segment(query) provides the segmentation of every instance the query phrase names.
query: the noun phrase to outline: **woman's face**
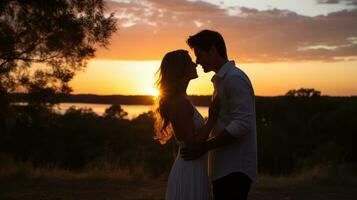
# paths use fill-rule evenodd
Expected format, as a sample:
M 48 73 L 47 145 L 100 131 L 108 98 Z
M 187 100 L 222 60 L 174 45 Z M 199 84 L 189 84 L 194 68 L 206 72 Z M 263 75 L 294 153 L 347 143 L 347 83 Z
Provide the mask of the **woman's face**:
M 196 71 L 197 64 L 193 62 L 191 58 L 189 58 L 189 62 L 186 69 L 186 76 L 188 80 L 196 79 L 198 77 L 197 70 Z

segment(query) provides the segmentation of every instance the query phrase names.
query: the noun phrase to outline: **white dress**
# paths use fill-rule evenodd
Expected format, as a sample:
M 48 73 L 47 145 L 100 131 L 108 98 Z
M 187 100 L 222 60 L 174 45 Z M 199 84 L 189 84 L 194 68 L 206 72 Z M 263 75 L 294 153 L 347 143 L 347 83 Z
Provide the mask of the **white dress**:
M 184 147 L 183 142 L 179 142 L 179 151 L 175 161 L 172 167 L 169 175 L 165 198 L 167 200 L 210 200 L 210 187 L 208 175 L 208 158 L 207 153 L 196 160 L 188 161 L 183 160 L 180 154 L 180 148 Z M 204 122 L 203 118 L 198 111 L 194 107 L 194 115 L 193 119 L 195 130 L 203 126 Z

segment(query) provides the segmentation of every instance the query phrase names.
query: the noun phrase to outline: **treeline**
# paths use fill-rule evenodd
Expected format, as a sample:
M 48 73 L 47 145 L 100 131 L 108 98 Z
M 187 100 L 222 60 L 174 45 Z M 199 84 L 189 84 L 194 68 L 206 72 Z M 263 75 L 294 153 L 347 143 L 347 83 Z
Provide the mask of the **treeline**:
M 46 99 L 48 102 L 49 98 L 52 103 L 87 103 L 108 104 L 114 104 L 137 105 L 151 105 L 155 102 L 153 96 L 143 95 L 105 95 L 83 94 L 70 94 L 66 95 L 54 95 Z M 38 102 L 36 97 L 41 96 L 37 94 L 31 95 L 23 93 L 11 93 L 8 97 L 11 102 L 27 102 L 32 101 Z M 198 106 L 208 106 L 210 101 L 211 97 L 206 95 L 202 96 L 192 95 L 194 96 L 190 96 L 193 102 Z
M 119 106 L 113 106 L 107 110 L 105 116 L 98 116 L 89 109 L 81 109 L 71 108 L 63 115 L 57 114 L 49 107 L 39 105 L 17 106 L 13 105 L 0 112 L 0 154 L 11 155 L 16 161 L 31 161 L 35 166 L 54 165 L 65 168 L 80 169 L 90 165 L 99 165 L 110 162 L 113 166 L 130 168 L 139 165 L 143 166 L 146 173 L 156 176 L 169 171 L 177 150 L 174 139 L 164 146 L 153 140 L 153 116 L 151 112 L 143 114 L 132 120 L 125 119 L 125 111 Z M 271 174 L 290 174 L 304 168 L 319 165 L 327 165 L 352 164 L 357 162 L 357 147 L 354 143 L 357 139 L 357 97 L 305 97 L 285 96 L 283 97 L 260 97 L 256 98 L 258 155 L 259 171 Z
M 289 174 L 295 170 L 320 164 L 333 164 L 356 163 L 357 159 L 357 146 L 354 144 L 357 138 L 357 97 L 291 97 L 287 97 L 271 98 L 258 98 L 256 104 L 257 108 L 258 146 L 259 165 L 261 171 L 276 174 Z
M 57 114 L 51 109 L 46 107 L 24 106 L 15 106 L 11 111 L 6 118 L 1 118 L 0 127 L 0 154 L 11 155 L 15 161 L 21 162 L 30 161 L 35 167 L 48 166 L 56 166 L 60 168 L 78 170 L 88 166 L 101 166 L 109 163 L 114 167 L 127 168 L 133 168 L 137 165 L 142 165 L 149 174 L 156 175 L 160 174 L 168 169 L 172 159 L 173 151 L 173 144 L 163 146 L 152 140 L 153 120 L 150 113 L 143 114 L 130 121 L 122 118 L 126 113 L 118 108 L 116 114 L 112 109 L 108 109 L 105 116 L 99 116 L 89 109 L 78 109 L 73 107 L 68 109 L 64 115 Z

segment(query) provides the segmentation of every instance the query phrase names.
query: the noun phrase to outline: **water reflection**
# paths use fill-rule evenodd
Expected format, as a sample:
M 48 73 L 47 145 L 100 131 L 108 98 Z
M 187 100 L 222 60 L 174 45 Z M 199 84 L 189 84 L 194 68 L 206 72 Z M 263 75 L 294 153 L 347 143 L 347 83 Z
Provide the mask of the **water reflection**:
M 66 110 L 72 106 L 74 106 L 77 108 L 91 108 L 95 113 L 99 115 L 103 115 L 103 114 L 107 108 L 111 106 L 110 104 L 100 104 L 80 103 L 60 103 L 55 108 L 57 111 L 63 114 Z M 152 109 L 152 105 L 121 105 L 121 106 L 124 110 L 124 111 L 128 113 L 128 119 L 132 119 L 136 117 L 142 113 L 147 112 Z M 208 116 L 208 107 L 200 106 L 197 107 L 197 109 L 201 114 L 204 118 Z

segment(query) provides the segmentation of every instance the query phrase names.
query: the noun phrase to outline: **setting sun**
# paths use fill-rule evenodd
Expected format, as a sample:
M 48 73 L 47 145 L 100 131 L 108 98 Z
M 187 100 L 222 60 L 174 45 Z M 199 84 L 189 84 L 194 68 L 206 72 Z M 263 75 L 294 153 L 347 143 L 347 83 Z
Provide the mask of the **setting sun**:
M 152 97 L 157 97 L 159 95 L 159 91 L 157 89 L 153 88 L 150 90 L 148 90 L 146 94 L 149 95 L 154 96 Z

